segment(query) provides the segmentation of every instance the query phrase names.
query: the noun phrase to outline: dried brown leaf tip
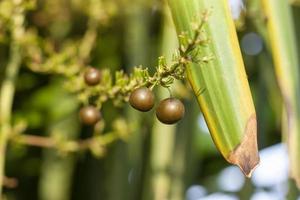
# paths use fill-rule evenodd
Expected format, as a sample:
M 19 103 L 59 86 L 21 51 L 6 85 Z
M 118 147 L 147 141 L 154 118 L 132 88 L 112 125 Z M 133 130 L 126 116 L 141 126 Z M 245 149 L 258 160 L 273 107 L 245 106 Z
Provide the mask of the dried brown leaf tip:
M 245 132 L 244 137 L 241 143 L 232 151 L 227 159 L 229 162 L 238 166 L 239 166 L 242 171 L 247 177 L 251 177 L 252 173 L 259 163 L 259 159 L 257 143 L 257 127 L 256 116 L 254 113 L 248 120 L 245 128 Z

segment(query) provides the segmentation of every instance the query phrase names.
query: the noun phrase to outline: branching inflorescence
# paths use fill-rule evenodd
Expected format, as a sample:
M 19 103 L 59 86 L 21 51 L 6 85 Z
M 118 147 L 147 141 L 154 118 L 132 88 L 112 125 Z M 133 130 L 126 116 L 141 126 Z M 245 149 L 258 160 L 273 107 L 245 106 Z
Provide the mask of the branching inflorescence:
M 129 100 L 129 96 L 134 89 L 141 87 L 147 87 L 152 90 L 155 86 L 160 86 L 168 88 L 173 83 L 175 79 L 180 80 L 184 79 L 185 71 L 185 67 L 190 63 L 206 62 L 210 60 L 211 56 L 204 56 L 200 55 L 200 47 L 208 43 L 208 39 L 201 33 L 204 25 L 207 20 L 209 13 L 205 12 L 202 16 L 200 23 L 195 23 L 195 28 L 192 37 L 185 33 L 180 34 L 180 46 L 174 54 L 172 63 L 169 66 L 163 56 L 158 58 L 158 64 L 155 73 L 151 76 L 148 69 L 142 66 L 134 67 L 131 74 L 126 74 L 123 70 L 115 72 L 114 77 L 109 69 L 104 69 L 99 72 L 100 77 L 97 84 L 89 84 L 82 78 L 86 72 L 92 68 L 74 61 L 73 63 L 67 62 L 72 58 L 78 56 L 73 47 L 65 47 L 62 52 L 56 54 L 48 60 L 43 63 L 40 61 L 41 57 L 36 51 L 28 55 L 29 60 L 28 65 L 33 71 L 48 73 L 60 74 L 67 77 L 65 87 L 71 92 L 77 94 L 78 98 L 84 105 L 95 104 L 97 108 L 101 108 L 102 104 L 108 100 L 112 100 L 116 106 Z M 32 52 L 34 48 L 32 45 L 28 52 Z
M 29 30 L 25 33 L 23 42 L 24 56 L 24 60 L 29 69 L 35 72 L 40 73 L 57 74 L 65 77 L 65 88 L 70 92 L 76 95 L 83 106 L 80 112 L 81 121 L 85 124 L 99 126 L 100 121 L 102 123 L 100 110 L 105 102 L 111 100 L 115 106 L 120 106 L 129 101 L 131 95 L 136 90 L 146 88 L 151 92 L 155 86 L 160 86 L 169 88 L 175 80 L 182 80 L 185 76 L 185 69 L 189 64 L 194 63 L 208 62 L 211 58 L 210 56 L 201 55 L 201 48 L 208 43 L 208 39 L 203 34 L 203 27 L 207 20 L 209 13 L 205 12 L 201 17 L 200 23 L 195 23 L 195 28 L 193 34 L 182 33 L 180 36 L 180 45 L 178 49 L 174 54 L 171 64 L 167 64 L 165 57 L 158 57 L 158 64 L 154 73 L 151 76 L 148 69 L 141 66 L 133 68 L 132 74 L 127 74 L 123 71 L 116 71 L 113 76 L 111 71 L 108 68 L 100 70 L 86 65 L 82 55 L 80 57 L 80 48 L 83 46 L 91 50 L 93 42 L 87 39 L 88 35 L 84 36 L 85 40 L 76 43 L 64 45 L 59 52 L 55 52 L 54 48 L 46 41 L 41 40 L 34 31 Z M 96 156 L 102 156 L 105 149 L 104 147 L 117 139 L 123 138 L 130 132 L 129 128 L 124 120 L 118 119 L 113 126 L 113 130 L 107 133 L 98 134 L 85 140 L 77 141 L 69 141 L 59 138 L 46 137 L 16 133 L 11 134 L 10 139 L 17 143 L 48 148 L 53 148 L 65 153 L 86 150 L 90 150 Z M 165 113 L 161 111 L 157 113 L 159 120 L 165 123 L 170 124 L 174 123 L 181 119 L 184 113 L 184 108 L 182 102 L 174 98 L 168 98 L 163 102 L 172 102 L 181 109 L 181 112 L 174 113 L 176 118 L 165 119 L 160 119 Z M 96 30 L 90 27 L 89 34 L 92 30 L 96 35 Z M 85 41 L 90 41 L 87 45 L 81 43 Z M 91 40 L 95 41 L 94 35 Z
M 108 145 L 119 139 L 126 139 L 132 130 L 123 118 L 114 119 L 108 132 L 104 132 L 105 122 L 102 118 L 100 110 L 105 102 L 112 101 L 115 106 L 120 106 L 129 101 L 132 107 L 144 112 L 153 109 L 155 101 L 152 91 L 154 87 L 161 86 L 169 89 L 175 80 L 180 80 L 184 79 L 186 67 L 192 63 L 206 62 L 210 60 L 209 56 L 201 55 L 201 49 L 208 41 L 202 33 L 203 27 L 208 17 L 208 11 L 201 16 L 200 23 L 195 23 L 194 32 L 190 34 L 182 33 L 180 37 L 180 47 L 174 54 L 171 64 L 167 64 L 165 57 L 159 57 L 155 72 L 151 75 L 148 69 L 141 66 L 133 68 L 132 74 L 127 74 L 123 71 L 112 72 L 107 68 L 99 70 L 88 65 L 91 53 L 97 38 L 99 25 L 102 25 L 102 20 L 107 21 L 112 14 L 101 6 L 101 1 L 91 1 L 87 13 L 89 13 L 88 27 L 82 39 L 63 43 L 57 48 L 50 39 L 40 37 L 34 28 L 24 26 L 23 20 L 27 11 L 35 8 L 36 0 L 23 1 L 19 0 L 5 0 L 0 3 L 0 17 L 0 40 L 13 48 L 6 68 L 7 72 L 13 71 L 13 77 L 8 73 L 0 78 L 7 81 L 2 81 L 1 90 L 2 94 L 0 103 L 4 109 L 0 110 L 0 148 L 1 152 L 0 167 L 0 197 L 2 185 L 9 187 L 16 184 L 13 180 L 5 176 L 4 164 L 7 142 L 24 145 L 55 149 L 63 155 L 70 153 L 89 150 L 96 157 L 103 156 Z M 26 133 L 26 123 L 20 123 L 12 124 L 11 115 L 15 84 L 18 75 L 17 70 L 22 64 L 34 72 L 60 75 L 64 78 L 65 87 L 70 93 L 75 94 L 82 106 L 79 115 L 83 124 L 93 126 L 94 132 L 92 137 L 81 140 L 71 140 L 56 133 L 49 137 L 35 135 Z M 173 97 L 161 101 L 157 107 L 156 115 L 159 120 L 166 124 L 174 124 L 184 116 L 184 107 L 181 101 Z

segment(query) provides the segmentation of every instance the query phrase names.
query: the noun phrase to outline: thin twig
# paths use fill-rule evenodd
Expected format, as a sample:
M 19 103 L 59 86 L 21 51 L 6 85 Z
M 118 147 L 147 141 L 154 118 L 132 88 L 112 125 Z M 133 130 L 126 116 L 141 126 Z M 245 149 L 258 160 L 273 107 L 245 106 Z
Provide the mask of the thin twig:
M 115 140 L 119 138 L 117 134 L 115 132 L 111 132 L 102 135 L 80 140 L 67 140 L 65 141 L 50 137 L 34 135 L 24 134 L 15 136 L 10 139 L 13 142 L 19 144 L 30 146 L 45 148 L 49 148 L 63 151 L 64 153 L 68 153 L 88 150 L 94 148 L 96 144 L 99 147 L 103 147 L 108 145 L 115 141 Z
M 7 188 L 16 188 L 18 185 L 18 180 L 15 178 L 4 176 L 3 181 L 3 186 Z

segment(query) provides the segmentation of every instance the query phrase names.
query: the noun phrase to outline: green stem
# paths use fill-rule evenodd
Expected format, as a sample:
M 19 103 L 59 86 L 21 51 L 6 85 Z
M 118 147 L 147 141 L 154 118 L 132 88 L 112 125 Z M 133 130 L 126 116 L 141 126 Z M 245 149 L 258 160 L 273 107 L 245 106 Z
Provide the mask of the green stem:
M 155 200 L 165 199 L 169 199 L 169 195 L 172 187 L 172 175 L 170 172 L 170 168 L 172 164 L 172 158 L 175 144 L 176 140 L 176 130 L 177 126 L 168 126 L 164 125 L 156 120 L 153 127 L 152 132 L 152 136 L 151 158 L 150 162 L 151 162 L 151 189 L 147 192 L 151 192 L 148 196 Z M 165 9 L 164 24 L 162 40 L 162 53 L 166 56 L 167 62 L 171 62 L 173 49 L 177 48 L 178 44 L 176 38 L 176 31 L 174 25 L 172 21 L 171 14 L 167 6 Z M 169 92 L 163 88 L 160 88 L 158 95 L 160 99 L 162 98 L 170 93 L 170 88 L 168 88 Z
M 96 42 L 98 35 L 97 31 L 99 27 L 100 20 L 95 17 L 97 16 L 95 16 L 99 8 L 101 8 L 102 4 L 101 1 L 95 0 L 90 0 L 90 14 L 88 22 L 88 28 L 85 33 L 81 42 L 79 49 L 79 58 L 83 63 L 88 61 L 90 59 L 91 53 Z
M 18 41 L 22 36 L 24 32 L 23 28 L 24 16 L 24 9 L 21 5 L 22 1 L 14 1 L 14 12 L 11 21 L 12 28 L 11 33 L 12 40 L 10 44 L 10 55 L 8 63 L 6 69 L 3 82 L 2 82 L 0 94 L 0 199 L 2 195 L 2 189 L 5 171 L 5 167 L 6 149 L 8 141 L 11 128 L 11 117 L 13 101 L 15 90 L 15 85 L 17 77 L 21 63 L 21 56 L 20 47 Z
M 14 42 L 11 42 L 10 53 L 11 57 L 6 70 L 5 77 L 2 84 L 0 94 L 0 151 L 0 196 L 2 193 L 2 189 L 3 181 L 5 170 L 5 159 L 6 149 L 8 138 L 11 128 L 11 114 L 14 94 L 15 92 L 15 85 L 16 79 L 19 69 L 21 63 L 20 46 Z

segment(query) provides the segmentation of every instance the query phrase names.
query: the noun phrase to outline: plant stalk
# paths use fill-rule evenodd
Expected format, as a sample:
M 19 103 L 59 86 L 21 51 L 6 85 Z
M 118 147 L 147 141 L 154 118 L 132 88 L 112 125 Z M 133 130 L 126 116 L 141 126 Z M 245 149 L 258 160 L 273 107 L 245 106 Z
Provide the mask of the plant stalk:
M 21 62 L 21 58 L 20 49 L 19 45 L 12 41 L 11 45 L 10 56 L 11 54 L 10 60 L 7 66 L 5 77 L 2 84 L 0 94 L 0 151 L 0 196 L 2 193 L 2 189 L 5 171 L 5 157 L 7 144 L 11 127 L 11 118 L 13 99 L 15 91 L 15 86 L 16 80 Z
M 15 90 L 16 81 L 21 63 L 21 54 L 19 40 L 23 35 L 24 31 L 23 27 L 24 17 L 24 8 L 21 6 L 22 0 L 18 1 L 14 1 L 15 6 L 14 8 L 14 12 L 13 16 L 11 20 L 12 28 L 11 33 L 12 41 L 10 44 L 10 55 L 6 69 L 3 81 L 1 85 L 0 98 L 0 198 L 2 197 L 4 176 L 5 174 L 5 168 L 6 150 L 10 132 L 11 128 L 12 109 L 13 101 Z
M 157 200 L 166 199 L 170 199 L 171 190 L 173 186 L 172 179 L 172 174 L 170 173 L 170 169 L 172 165 L 172 158 L 174 150 L 176 139 L 176 132 L 177 126 L 167 126 L 161 123 L 157 120 L 155 120 L 152 131 L 152 135 L 151 160 L 151 166 L 152 170 L 151 175 L 151 189 L 149 192 L 153 193 L 152 199 Z M 174 25 L 172 21 L 170 10 L 165 6 L 164 13 L 164 21 L 162 37 L 162 53 L 170 64 L 172 57 L 172 51 L 177 48 L 178 48 L 178 44 L 176 40 L 176 33 Z M 158 95 L 160 99 L 167 96 L 170 93 L 164 88 L 159 88 Z M 176 83 L 174 86 L 176 87 Z M 150 197 L 151 195 L 147 196 Z

